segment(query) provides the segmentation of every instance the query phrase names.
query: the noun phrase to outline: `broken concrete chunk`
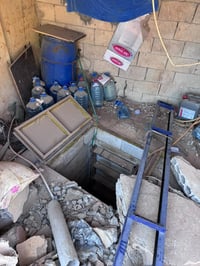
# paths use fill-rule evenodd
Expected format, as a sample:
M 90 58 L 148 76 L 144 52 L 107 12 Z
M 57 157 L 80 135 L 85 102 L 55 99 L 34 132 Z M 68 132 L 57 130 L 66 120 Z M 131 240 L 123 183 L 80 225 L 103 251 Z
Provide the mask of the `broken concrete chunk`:
M 105 248 L 109 248 L 110 247 L 115 243 L 117 242 L 117 228 L 115 227 L 109 228 L 103 229 L 105 228 L 96 228 L 98 227 L 92 229 L 97 233 L 97 234 L 100 238 L 105 247 Z
M 19 261 L 20 265 L 24 265 L 24 266 L 28 265 L 32 263 L 43 256 L 47 253 L 47 241 L 44 237 L 40 236 L 34 236 L 17 245 L 16 247 L 19 257 Z
M 171 159 L 171 168 L 174 175 L 178 183 L 181 187 L 186 195 L 193 200 L 198 203 L 200 203 L 200 169 L 197 169 L 194 167 L 186 160 L 180 156 L 176 156 Z
M 174 265 L 178 266 L 189 265 L 198 265 L 200 260 L 199 257 L 200 233 L 199 220 L 200 222 L 200 207 L 192 201 L 174 193 L 169 192 L 168 199 L 168 204 L 165 249 L 164 260 L 164 265 Z M 154 230 L 150 229 L 143 225 L 135 222 L 130 235 L 130 239 L 127 250 L 128 256 L 125 256 L 125 263 L 122 265 L 130 266 L 128 265 L 152 265 L 152 261 L 153 255 L 155 234 Z M 136 210 L 138 215 L 145 217 L 154 221 L 157 216 L 158 203 L 160 192 L 160 187 L 153 184 L 143 179 L 139 199 Z M 121 225 L 123 225 L 125 216 L 127 212 L 135 182 L 135 176 L 129 176 L 121 175 L 117 182 L 116 189 L 117 206 Z M 127 261 L 131 259 L 130 264 Z
M 26 240 L 26 233 L 22 226 L 18 225 L 16 225 L 14 226 L 4 234 L 0 237 L 3 239 L 9 242 L 9 244 L 11 247 L 15 247 L 18 244 Z
M 16 251 L 12 248 L 9 246 L 8 241 L 2 240 L 0 240 L 0 265 L 11 266 L 13 266 L 17 265 L 18 261 L 18 257 Z

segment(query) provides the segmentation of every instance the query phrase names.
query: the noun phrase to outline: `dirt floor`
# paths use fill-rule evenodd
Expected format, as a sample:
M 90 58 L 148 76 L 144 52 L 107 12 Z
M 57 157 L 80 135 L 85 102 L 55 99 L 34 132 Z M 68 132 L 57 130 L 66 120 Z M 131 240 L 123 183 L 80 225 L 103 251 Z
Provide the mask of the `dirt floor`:
M 130 114 L 130 118 L 122 119 L 118 118 L 118 114 L 113 102 L 104 102 L 104 106 L 96 111 L 98 117 L 99 127 L 103 128 L 112 133 L 117 135 L 138 146 L 144 148 L 146 140 L 146 136 L 149 129 L 150 130 L 152 123 L 152 119 L 156 108 L 156 104 L 141 103 L 137 103 L 129 100 L 125 98 L 118 99 L 123 102 L 128 108 Z M 200 168 L 200 141 L 192 136 L 192 122 L 188 122 L 186 123 L 177 119 L 176 118 L 178 107 L 175 106 L 174 118 L 172 125 L 172 147 L 174 147 L 174 151 L 176 151 L 188 161 L 196 168 Z M 168 114 L 165 108 L 160 108 L 158 114 L 157 118 L 154 124 L 160 128 L 167 129 L 166 125 L 168 118 Z M 156 150 L 164 145 L 164 138 L 157 135 L 155 135 L 152 141 L 150 148 L 150 154 Z M 155 174 L 155 170 L 159 171 L 159 166 L 155 165 L 151 168 L 150 174 L 154 173 Z M 158 157 L 153 158 L 154 164 L 157 159 L 159 162 Z M 157 171 L 156 175 L 160 176 Z

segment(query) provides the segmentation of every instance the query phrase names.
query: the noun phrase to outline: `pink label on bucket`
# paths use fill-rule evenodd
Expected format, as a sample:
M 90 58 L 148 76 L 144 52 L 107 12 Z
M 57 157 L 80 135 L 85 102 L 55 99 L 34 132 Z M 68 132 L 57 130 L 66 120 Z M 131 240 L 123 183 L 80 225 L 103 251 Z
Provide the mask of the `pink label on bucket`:
M 122 56 L 127 57 L 131 57 L 131 53 L 125 48 L 119 45 L 115 44 L 113 44 L 113 48 L 116 52 Z
M 112 62 L 113 63 L 119 66 L 122 66 L 123 64 L 120 60 L 114 57 L 110 57 L 110 59 Z

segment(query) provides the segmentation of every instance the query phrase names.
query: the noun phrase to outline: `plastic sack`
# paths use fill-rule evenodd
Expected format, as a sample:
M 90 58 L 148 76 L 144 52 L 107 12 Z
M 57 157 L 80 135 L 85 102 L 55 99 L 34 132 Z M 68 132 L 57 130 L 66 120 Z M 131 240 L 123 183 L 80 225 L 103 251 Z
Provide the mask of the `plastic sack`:
M 18 256 L 15 250 L 9 246 L 9 245 L 8 241 L 2 240 L 0 240 L 0 265 L 10 266 L 14 266 L 17 265 L 18 261 Z
M 0 209 L 4 209 L 8 208 L 9 205 L 12 200 L 14 200 L 17 195 L 27 186 L 34 180 L 39 177 L 39 174 L 37 174 L 32 170 L 26 166 L 23 165 L 15 162 L 0 161 Z

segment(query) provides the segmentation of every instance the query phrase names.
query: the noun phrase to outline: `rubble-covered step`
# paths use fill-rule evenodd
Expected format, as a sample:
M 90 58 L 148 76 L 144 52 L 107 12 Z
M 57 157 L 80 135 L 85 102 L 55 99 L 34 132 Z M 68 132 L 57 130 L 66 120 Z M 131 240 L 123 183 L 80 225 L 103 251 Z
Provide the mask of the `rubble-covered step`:
M 116 151 L 116 154 L 115 151 L 108 150 L 107 148 L 96 146 L 93 150 L 94 153 L 117 165 L 123 170 L 120 172 L 124 172 L 124 171 L 128 174 L 135 174 L 136 169 L 138 164 L 137 164 L 136 160 L 129 158 L 125 157 L 126 155 L 120 151 Z

